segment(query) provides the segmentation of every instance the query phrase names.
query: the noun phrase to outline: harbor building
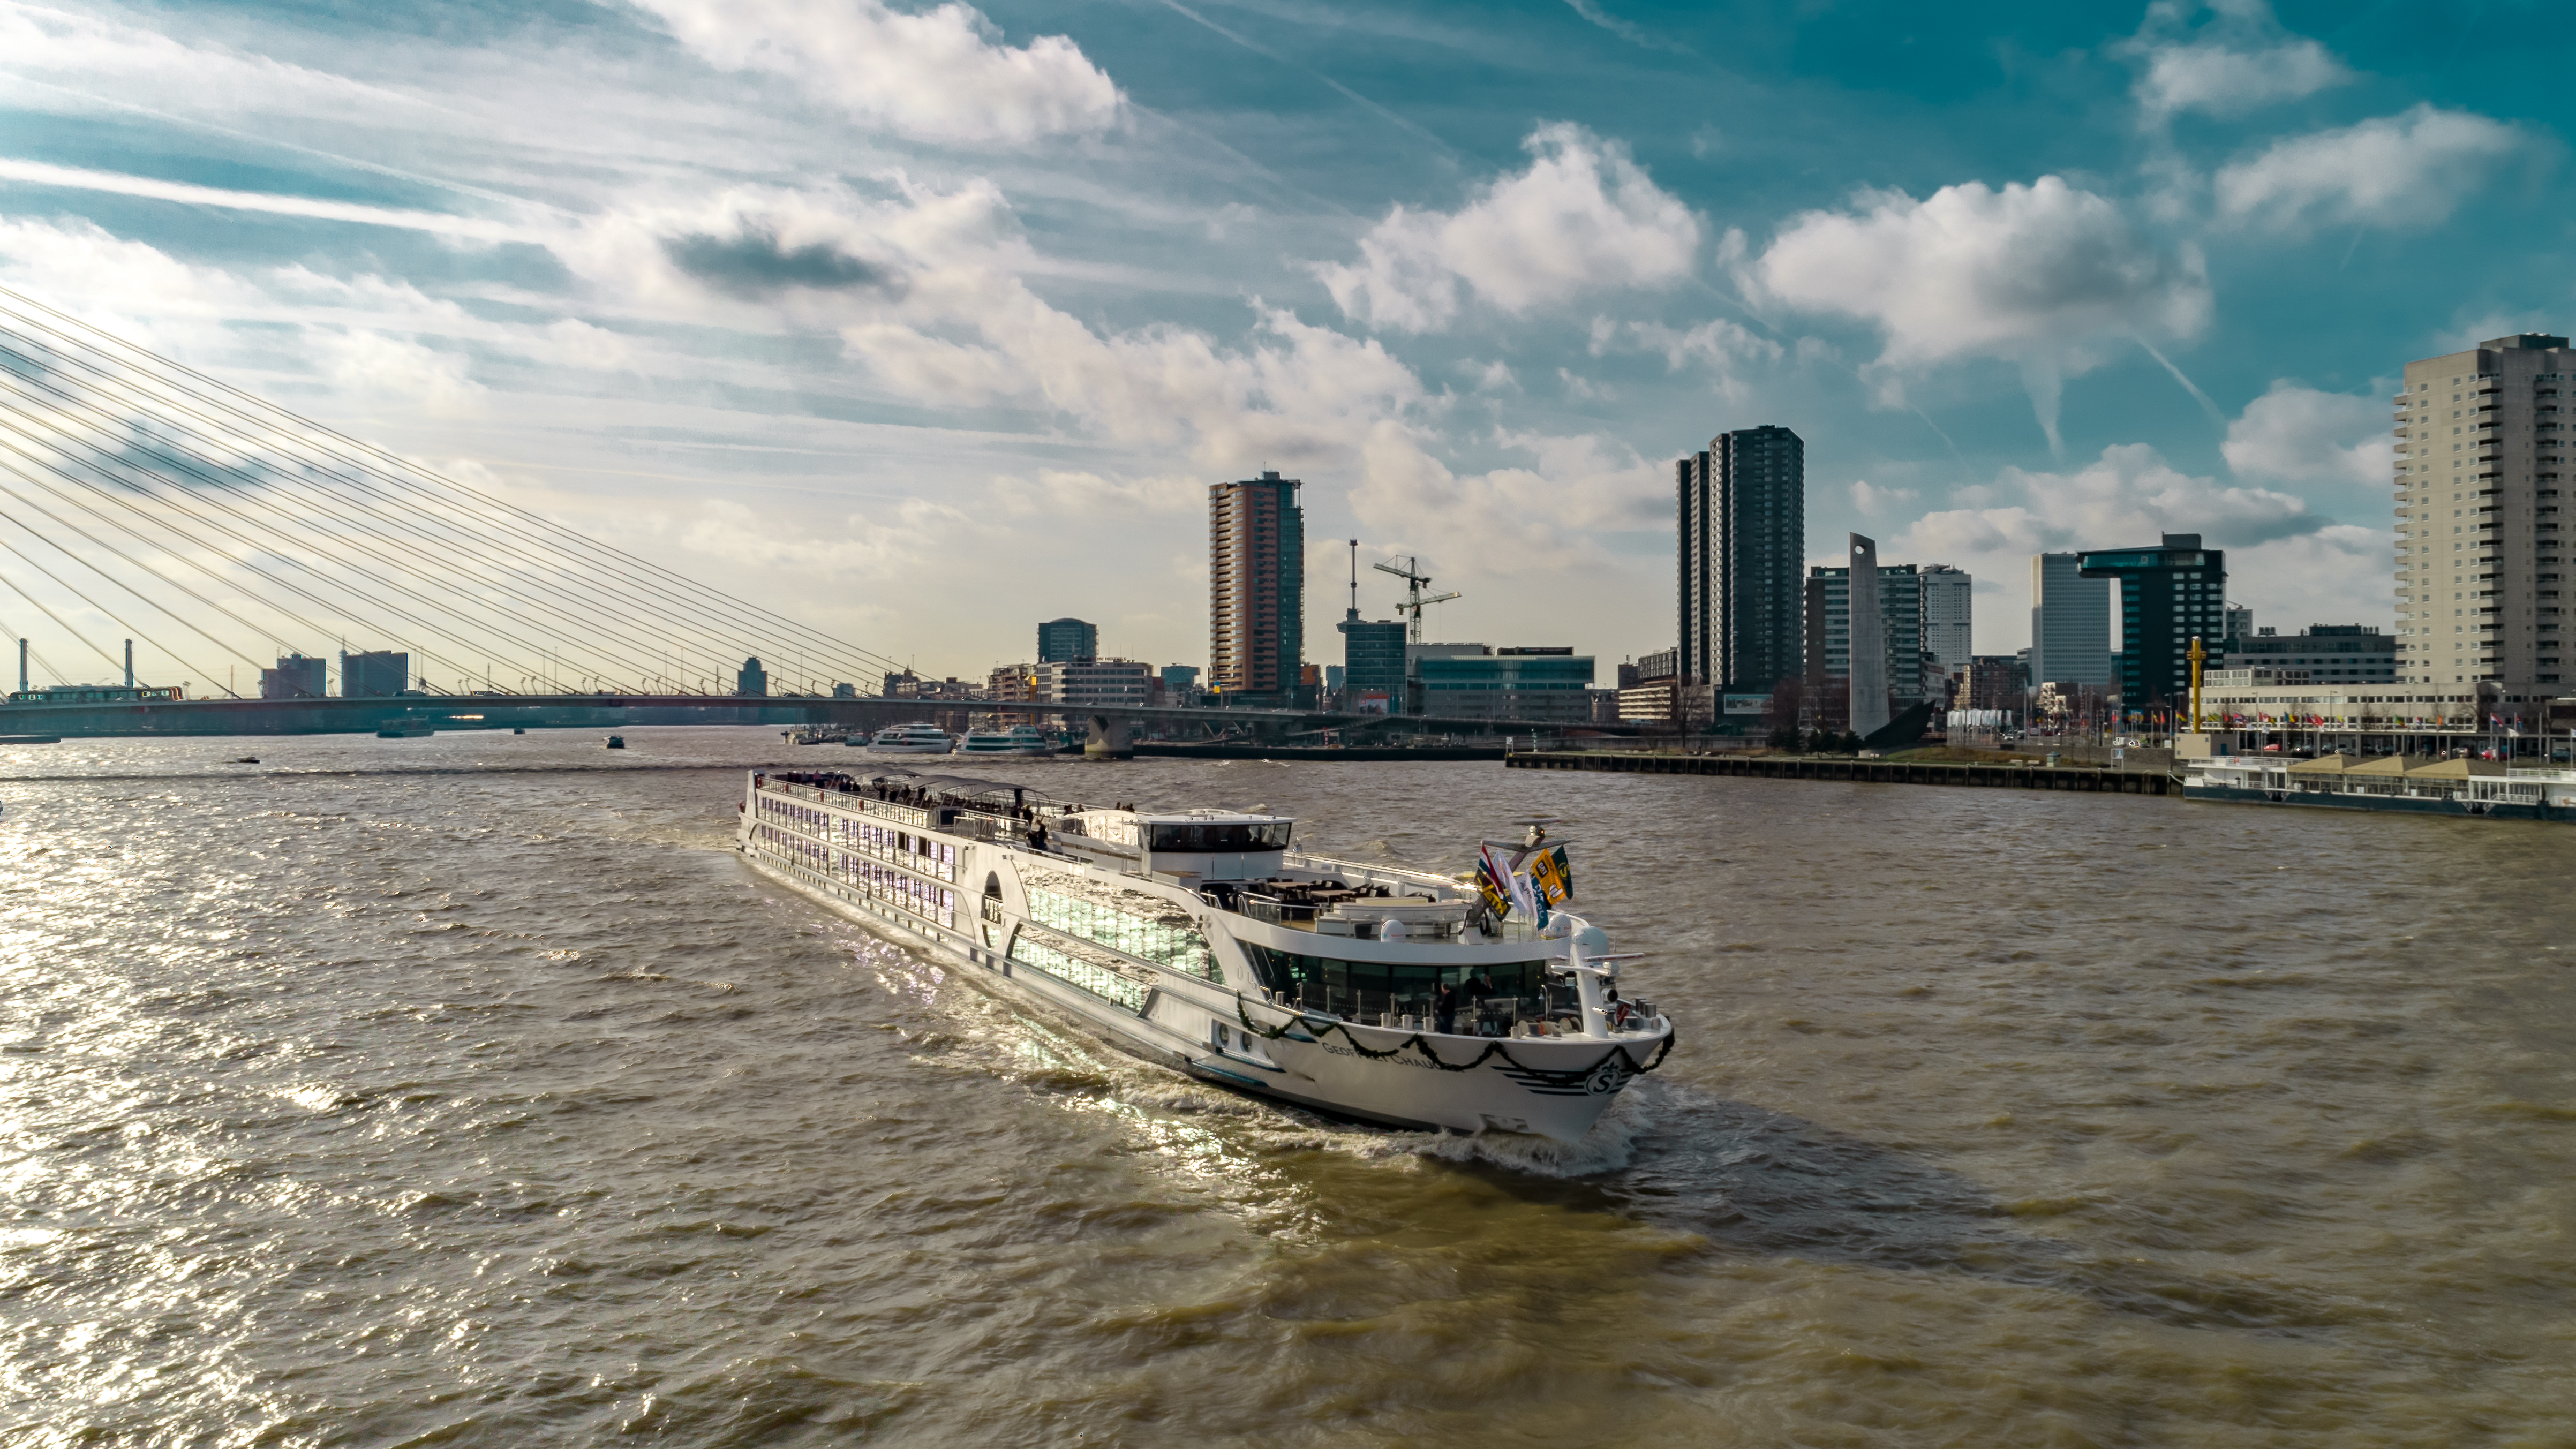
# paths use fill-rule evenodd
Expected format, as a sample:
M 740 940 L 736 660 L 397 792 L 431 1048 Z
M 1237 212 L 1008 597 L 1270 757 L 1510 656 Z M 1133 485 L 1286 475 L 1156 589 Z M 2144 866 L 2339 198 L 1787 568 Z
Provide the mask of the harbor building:
M 1211 684 L 1228 697 L 1244 696 L 1243 703 L 1271 702 L 1285 707 L 1294 699 L 1303 663 L 1304 538 L 1299 481 L 1266 471 L 1256 479 L 1210 486 Z
M 1725 690 L 1763 691 L 1804 673 L 1801 577 L 1804 564 L 1803 440 L 1787 427 L 1765 425 L 1718 435 L 1705 450 L 1677 461 L 1678 596 L 1680 673 L 1691 681 Z
M 2226 670 L 2254 669 L 2306 671 L 2319 684 L 2394 683 L 2397 675 L 2396 639 L 2371 625 L 2312 625 L 2296 635 L 2278 635 L 2268 626 L 2247 636 L 2229 635 L 2224 660 Z
M 274 669 L 261 669 L 258 696 L 264 700 L 280 700 L 327 697 L 328 691 L 328 662 L 321 658 L 304 656 L 299 653 L 280 657 Z
M 2113 678 L 2110 638 L 2109 585 L 2103 580 L 2082 576 L 2076 553 L 2039 553 L 2032 558 L 2032 622 L 2027 677 L 2031 683 L 2060 682 L 2105 687 Z
M 1447 717 L 1586 723 L 1592 719 L 1591 687 L 1595 674 L 1595 658 L 1575 654 L 1571 647 L 1506 647 L 1488 652 L 1483 645 L 1421 645 L 1410 659 L 1412 694 L 1419 703 L 1414 713 Z
M 2118 581 L 2121 648 L 2115 687 L 2125 709 L 2183 702 L 2187 696 L 2190 670 L 2188 655 L 2193 638 L 2201 639 L 2205 652 L 2219 643 L 2226 618 L 2224 551 L 2204 549 L 2199 534 L 2163 534 L 2157 547 L 2083 552 L 2078 557 L 2082 577 Z
M 402 694 L 409 686 L 408 652 L 402 651 L 368 651 L 353 654 L 343 651 L 339 656 L 343 698 L 390 697 Z
M 1067 617 L 1040 623 L 1037 627 L 1037 661 L 1041 663 L 1094 658 L 1098 653 L 1098 630 L 1096 625 L 1076 618 Z
M 2562 585 L 2568 557 L 2562 520 L 2562 394 L 2576 396 L 2576 356 L 2565 337 L 2534 333 L 2489 339 L 2475 348 L 2407 363 L 2395 409 L 2397 672 L 2401 682 L 2455 686 L 2485 680 L 2554 685 L 2566 674 Z
M 1919 569 L 1921 589 L 1922 647 L 1936 659 L 1939 676 L 1945 680 L 1966 670 L 1973 655 L 1973 578 L 1969 573 L 1947 564 L 1930 564 Z
M 1914 565 L 1874 563 L 1874 542 L 1858 535 L 1851 535 L 1853 564 L 1811 567 L 1806 583 L 1806 658 L 1810 684 L 1853 679 L 1853 647 L 1858 628 L 1873 627 L 1870 620 L 1853 621 L 1851 577 L 1867 548 L 1876 582 L 1875 630 L 1877 643 L 1869 669 L 1881 711 L 1877 724 L 1925 699 L 1947 676 L 1934 658 L 1927 669 L 1926 614 L 1928 572 Z M 1866 733 L 1858 721 L 1870 716 L 1859 703 L 1864 685 L 1851 683 L 1855 731 Z

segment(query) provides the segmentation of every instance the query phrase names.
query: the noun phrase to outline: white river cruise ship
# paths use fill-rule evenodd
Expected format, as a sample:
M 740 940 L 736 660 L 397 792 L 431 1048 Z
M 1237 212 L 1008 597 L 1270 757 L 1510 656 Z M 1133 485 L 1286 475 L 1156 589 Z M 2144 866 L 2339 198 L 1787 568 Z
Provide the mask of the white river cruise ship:
M 737 848 L 753 866 L 844 914 L 895 935 L 993 992 L 1075 1024 L 1122 1050 L 1215 1083 L 1356 1120 L 1407 1128 L 1526 1133 L 1569 1143 L 1582 1138 L 1620 1090 L 1671 1051 L 1673 1027 L 1647 1003 L 1622 1001 L 1602 932 L 1572 914 L 1558 914 L 1543 933 L 1493 919 L 1477 889 L 1436 873 L 1317 856 L 1291 848 L 1292 820 L 1224 811 L 1173 813 L 1065 806 L 1022 786 L 899 771 L 880 774 L 769 772 L 749 775 Z

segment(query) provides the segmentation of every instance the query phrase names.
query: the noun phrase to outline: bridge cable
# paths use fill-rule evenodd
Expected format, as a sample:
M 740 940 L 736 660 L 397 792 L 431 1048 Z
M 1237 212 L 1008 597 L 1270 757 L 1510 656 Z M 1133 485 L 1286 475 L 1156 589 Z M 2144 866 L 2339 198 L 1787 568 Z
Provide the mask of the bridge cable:
M 286 418 L 326 440 L 323 452 L 404 488 L 439 499 L 439 489 L 472 500 L 559 540 L 569 540 L 573 557 L 660 596 L 665 603 L 695 616 L 701 628 L 710 617 L 721 627 L 738 631 L 746 614 L 757 617 L 763 629 L 784 627 L 788 637 L 782 640 L 806 655 L 820 653 L 827 667 L 842 661 L 835 658 L 844 650 L 890 669 L 901 667 L 895 661 L 761 607 L 711 589 L 683 575 L 591 539 L 530 510 L 410 464 L 166 359 L 159 359 L 75 319 L 0 288 L 1 293 L 104 340 L 116 348 L 148 358 L 212 390 Z M 272 422 L 261 422 L 221 399 L 191 395 L 208 406 L 313 449 L 312 439 L 296 439 Z M 9 315 L 58 337 L 57 330 L 0 306 L 0 315 Z M 365 456 L 351 460 L 328 444 L 342 445 Z M 399 471 L 390 476 L 368 458 L 377 459 Z M 162 383 L 188 393 L 184 384 Z M 634 570 L 643 570 L 648 577 L 637 579 Z M 423 487 L 424 477 L 439 487 Z M 159 397 L 151 388 L 135 389 Z
M 648 676 L 659 671 L 651 666 L 661 661 L 620 658 L 612 652 L 599 650 L 594 646 L 586 649 L 576 641 L 537 621 L 520 617 L 519 622 L 524 626 L 536 628 L 540 633 L 573 643 L 575 655 L 596 654 L 601 662 L 631 670 L 640 676 Z M 453 517 L 433 514 L 410 500 L 397 497 L 388 499 L 380 492 L 377 496 L 379 500 L 395 502 L 412 511 L 417 512 L 453 526 Z M 337 496 L 333 492 L 323 488 L 310 477 L 298 477 L 291 473 L 284 473 L 284 480 L 302 485 L 323 499 Z M 164 462 L 219 486 L 216 480 L 209 478 L 199 470 L 179 461 L 168 454 L 146 449 Z M 509 545 L 525 539 L 508 539 L 496 540 L 491 533 L 468 533 L 469 538 L 487 548 L 498 542 L 502 545 L 502 551 L 506 554 Z M 31 384 L 62 399 L 69 405 L 78 407 L 95 416 L 98 410 L 93 406 L 74 402 L 61 391 L 38 384 Z M 537 577 L 533 580 L 534 586 L 561 597 L 570 597 L 562 588 Z M 692 633 L 705 627 L 702 616 L 698 619 L 685 619 L 677 621 L 688 627 L 676 632 Z M 486 574 L 477 576 L 508 593 L 514 586 L 508 582 Z M 613 630 L 607 630 L 634 648 L 648 649 L 652 646 Z M 441 584 L 453 582 L 447 575 L 424 574 L 431 582 Z M 415 538 L 430 538 L 418 528 L 406 526 L 403 531 Z M 520 593 L 512 597 L 512 601 L 524 604 L 530 602 L 525 595 L 526 584 L 521 584 Z M 472 618 L 465 611 L 452 609 L 444 611 L 464 619 Z M 565 617 L 560 610 L 544 605 L 540 602 L 538 606 L 559 617 Z M 208 462 L 207 466 L 224 468 L 228 472 L 239 472 L 239 469 Z M 311 471 L 333 477 L 329 470 L 317 468 Z M 528 577 L 529 570 L 521 569 L 519 573 L 524 578 Z M 533 646 L 523 639 L 519 645 L 524 648 Z M 173 442 L 173 446 L 184 445 L 185 438 Z M 728 665 L 720 661 L 717 666 L 719 672 Z M 345 583 L 334 581 L 336 587 L 347 588 Z M 488 628 L 487 624 L 476 622 L 475 627 Z M 419 574 L 423 571 L 406 569 L 405 572 Z M 237 510 L 228 510 L 236 517 L 241 516 Z M 685 645 L 680 652 L 687 653 L 691 650 Z M 96 444 L 84 444 L 95 451 Z M 718 656 L 722 660 L 729 660 L 729 656 Z M 470 676 L 471 670 L 459 670 Z M 577 568 L 583 562 L 575 559 Z M 335 516 L 345 517 L 334 510 Z M 555 651 L 559 658 L 562 651 Z M 220 500 L 212 500 L 220 506 Z M 385 606 L 379 600 L 379 607 Z

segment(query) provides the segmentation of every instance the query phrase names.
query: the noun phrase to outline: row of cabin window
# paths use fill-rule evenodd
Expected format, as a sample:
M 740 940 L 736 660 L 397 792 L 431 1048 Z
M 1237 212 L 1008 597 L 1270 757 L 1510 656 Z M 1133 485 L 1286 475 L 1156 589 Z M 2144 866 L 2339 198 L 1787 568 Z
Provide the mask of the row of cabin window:
M 956 893 L 953 889 L 932 886 L 910 875 L 895 871 L 859 855 L 843 855 L 843 861 L 849 880 L 873 896 L 892 901 L 903 908 L 929 918 L 950 929 L 954 930 Z
M 1197 930 L 1144 919 L 1111 907 L 1048 890 L 1031 888 L 1028 893 L 1031 918 L 1046 926 L 1108 946 L 1126 954 L 1214 980 L 1220 979 L 1205 939 Z
M 763 825 L 761 832 L 775 849 L 798 860 L 816 873 L 841 879 L 872 896 L 889 901 L 954 930 L 956 894 L 953 889 L 934 886 L 851 853 L 836 852 L 793 831 Z
M 1138 983 L 1113 971 L 1076 958 L 1040 940 L 1023 934 L 1013 949 L 1015 959 L 1066 982 L 1135 1011 L 1142 1011 L 1147 990 Z

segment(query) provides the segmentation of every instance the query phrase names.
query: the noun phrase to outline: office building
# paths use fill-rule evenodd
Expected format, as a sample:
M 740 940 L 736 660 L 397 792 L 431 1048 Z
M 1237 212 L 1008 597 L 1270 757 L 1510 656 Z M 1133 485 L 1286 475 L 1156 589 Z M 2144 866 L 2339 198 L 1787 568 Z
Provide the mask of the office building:
M 260 670 L 260 698 L 264 700 L 326 697 L 328 693 L 328 662 L 321 658 L 291 654 L 279 658 L 275 668 Z
M 1898 713 L 1929 697 L 1925 664 L 1925 574 L 1916 565 L 1875 564 L 1873 542 L 1855 534 L 1850 540 L 1855 565 L 1862 562 L 1865 548 L 1876 583 L 1875 622 L 1862 621 L 1876 632 L 1877 648 L 1868 651 L 1872 681 L 1882 708 Z M 1810 685 L 1819 685 L 1826 679 L 1851 680 L 1855 627 L 1850 606 L 1852 565 L 1811 567 L 1806 583 L 1806 655 Z M 1863 686 L 1853 684 L 1851 697 L 1857 702 Z M 1856 705 L 1854 730 L 1866 734 L 1859 723 Z
M 1369 621 L 1358 618 L 1356 608 L 1339 625 L 1345 653 L 1343 692 L 1346 699 L 1380 699 L 1390 712 L 1400 711 L 1404 697 L 1407 672 L 1406 625 L 1400 621 Z
M 1683 676 L 1723 690 L 1767 691 L 1780 680 L 1804 674 L 1801 581 L 1804 559 L 1803 440 L 1786 427 L 1768 425 L 1719 435 L 1707 449 L 1677 462 L 1679 654 Z
M 2113 678 L 2110 644 L 2110 589 L 2104 580 L 2082 576 L 2078 553 L 2043 553 L 2032 556 L 2032 641 L 2027 675 L 2033 683 L 2062 682 L 2106 687 Z
M 1196 694 L 1200 667 L 1175 664 L 1163 666 L 1159 671 L 1159 678 L 1165 690 L 1178 697 Z
M 1221 692 L 1285 704 L 1293 698 L 1303 663 L 1303 537 L 1300 481 L 1266 471 L 1257 479 L 1210 486 L 1211 683 Z
M 1596 665 L 1593 657 L 1576 655 L 1570 647 L 1507 647 L 1487 653 L 1482 645 L 1423 645 L 1410 661 L 1418 713 L 1439 717 L 1586 723 L 1592 718 L 1591 689 Z
M 2482 341 L 2475 349 L 2407 363 L 2396 407 L 2397 542 L 2395 572 L 2399 682 L 2452 685 L 2483 680 L 2553 684 L 2566 677 L 2564 574 L 2568 562 L 2561 510 L 2565 453 L 2560 409 L 2576 396 L 2576 356 L 2563 336 L 2524 334 Z
M 2028 662 L 2025 654 L 2007 656 L 1973 655 L 1965 673 L 1959 699 L 1954 707 L 1979 710 L 1998 709 L 2019 711 L 2026 707 L 2025 695 L 2029 685 Z
M 1033 667 L 1036 701 L 1077 707 L 1123 705 L 1141 707 L 1148 705 L 1153 669 L 1143 662 L 1115 659 L 1044 661 Z
M 1096 625 L 1074 618 L 1060 618 L 1037 625 L 1037 661 L 1042 662 L 1095 658 L 1098 652 L 1098 631 Z
M 1973 578 L 1967 572 L 1945 564 L 1932 564 L 1919 569 L 1923 648 L 1936 657 L 1941 678 L 1953 677 L 1966 669 L 1973 656 L 1972 600 Z
M 2193 640 L 2201 640 L 2205 653 L 2219 652 L 2226 615 L 2224 551 L 2203 549 L 2199 534 L 2163 534 L 2157 547 L 2079 553 L 2079 574 L 2088 579 L 2117 580 L 2121 646 L 2114 685 L 2125 709 L 2185 701 L 2189 685 L 2188 653 Z
M 2296 635 L 2283 636 L 2266 627 L 2247 637 L 2229 639 L 2224 661 L 2226 670 L 2256 669 L 2305 671 L 2317 685 L 2396 682 L 2397 675 L 2397 640 L 2374 626 L 2354 625 L 2313 625 Z M 2218 667 L 2215 660 L 2205 668 Z
M 344 651 L 339 656 L 343 697 L 389 697 L 401 694 L 409 687 L 408 653 L 401 651 L 369 651 L 352 654 Z

